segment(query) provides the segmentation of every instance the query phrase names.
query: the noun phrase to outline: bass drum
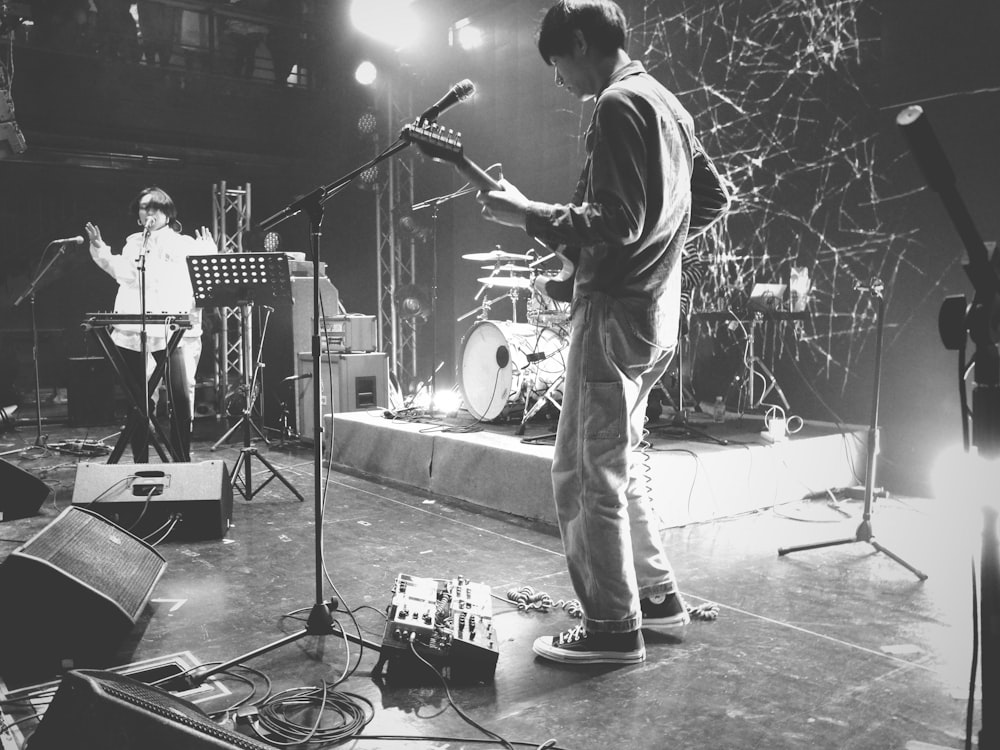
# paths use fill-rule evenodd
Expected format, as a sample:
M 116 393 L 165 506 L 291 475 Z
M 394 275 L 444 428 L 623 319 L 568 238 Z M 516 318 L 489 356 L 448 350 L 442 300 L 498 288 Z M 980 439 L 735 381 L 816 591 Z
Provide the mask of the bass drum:
M 555 330 L 507 321 L 479 321 L 471 327 L 462 340 L 458 378 L 466 409 L 479 420 L 488 421 L 498 417 L 509 403 L 522 399 L 526 390 L 536 394 L 544 392 L 565 374 L 565 358 L 568 342 Z

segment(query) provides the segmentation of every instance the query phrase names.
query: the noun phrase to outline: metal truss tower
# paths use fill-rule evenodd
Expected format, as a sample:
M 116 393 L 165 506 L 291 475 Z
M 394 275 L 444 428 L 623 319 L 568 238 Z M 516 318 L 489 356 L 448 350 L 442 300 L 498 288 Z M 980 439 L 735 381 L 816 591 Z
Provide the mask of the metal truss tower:
M 249 346 L 252 352 L 253 328 L 252 314 L 245 328 L 251 340 L 243 342 L 242 313 L 240 308 L 219 308 L 222 325 L 216 336 L 215 380 L 218 414 L 224 415 L 230 384 L 244 383 L 244 346 Z M 226 181 L 213 184 L 212 229 L 220 253 L 244 252 L 244 236 L 249 233 L 251 226 L 251 187 L 250 183 L 237 187 L 228 187 Z
M 409 150 L 403 150 L 378 166 L 387 173 L 387 178 L 378 181 L 376 211 L 379 303 L 378 320 L 381 347 L 389 356 L 390 369 L 404 389 L 413 382 L 417 371 L 416 324 L 412 318 L 405 318 L 400 315 L 396 299 L 396 291 L 405 286 L 415 284 L 415 241 L 400 232 L 398 219 L 412 207 L 414 182 L 414 162 Z M 382 97 L 384 144 L 394 142 L 403 123 L 411 119 L 412 102 L 408 92 L 403 102 L 396 98 L 391 84 L 386 84 Z

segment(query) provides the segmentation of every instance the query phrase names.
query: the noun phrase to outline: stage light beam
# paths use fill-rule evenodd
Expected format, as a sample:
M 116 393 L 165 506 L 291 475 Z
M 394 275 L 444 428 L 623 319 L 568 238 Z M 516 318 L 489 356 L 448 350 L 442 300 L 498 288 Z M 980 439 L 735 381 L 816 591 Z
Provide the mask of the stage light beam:
M 350 11 L 351 22 L 361 32 L 390 46 L 394 49 L 401 49 L 412 45 L 420 37 L 420 22 L 412 6 L 412 0 L 353 0 Z
M 368 86 L 372 85 L 377 79 L 378 73 L 376 66 L 371 61 L 362 61 L 357 67 L 355 71 L 355 78 L 357 82 L 363 85 Z

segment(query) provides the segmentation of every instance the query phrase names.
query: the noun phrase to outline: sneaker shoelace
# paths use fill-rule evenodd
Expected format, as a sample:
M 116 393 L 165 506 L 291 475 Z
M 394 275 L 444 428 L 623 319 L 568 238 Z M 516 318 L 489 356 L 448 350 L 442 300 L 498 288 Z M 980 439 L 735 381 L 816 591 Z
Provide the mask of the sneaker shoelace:
M 556 636 L 554 645 L 559 646 L 568 645 L 582 641 L 587 636 L 586 631 L 582 625 L 577 625 L 570 629 L 561 633 Z

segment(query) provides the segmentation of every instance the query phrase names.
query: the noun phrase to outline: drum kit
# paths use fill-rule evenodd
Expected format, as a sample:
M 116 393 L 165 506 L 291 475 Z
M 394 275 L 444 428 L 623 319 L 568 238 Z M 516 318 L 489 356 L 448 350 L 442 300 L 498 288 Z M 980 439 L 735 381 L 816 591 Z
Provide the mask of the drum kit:
M 553 256 L 536 257 L 533 253 L 515 254 L 498 249 L 488 252 L 464 254 L 462 258 L 482 265 L 490 274 L 477 278 L 481 286 L 475 297 L 480 305 L 458 318 L 459 322 L 475 315 L 475 321 L 462 338 L 459 356 L 458 381 L 466 409 L 480 421 L 511 420 L 520 410 L 521 434 L 525 423 L 548 405 L 560 410 L 569 338 L 569 305 L 550 300 L 534 289 L 533 282 L 540 265 Z M 510 301 L 510 318 L 501 320 L 489 318 L 494 304 Z M 524 322 L 518 321 L 521 298 L 526 300 Z

